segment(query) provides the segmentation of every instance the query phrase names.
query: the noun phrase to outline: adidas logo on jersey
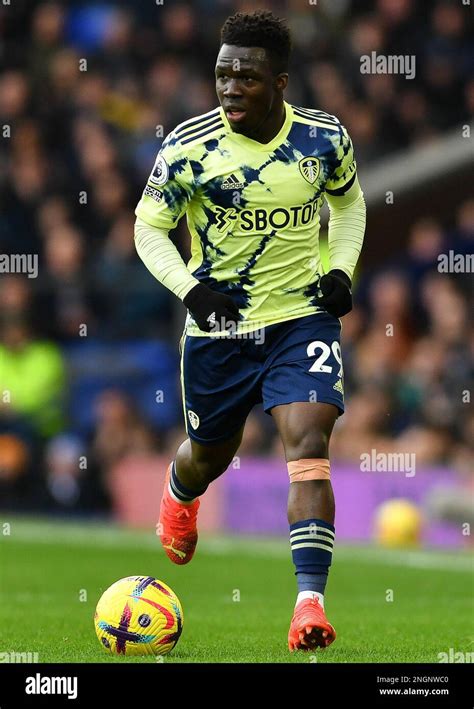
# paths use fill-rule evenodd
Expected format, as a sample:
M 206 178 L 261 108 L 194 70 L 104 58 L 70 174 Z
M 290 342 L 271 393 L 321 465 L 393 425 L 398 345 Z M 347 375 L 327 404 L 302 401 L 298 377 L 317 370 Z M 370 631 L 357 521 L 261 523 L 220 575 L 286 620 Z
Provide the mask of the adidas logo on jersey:
M 233 173 L 223 181 L 221 185 L 221 189 L 225 190 L 234 189 L 241 189 L 245 187 L 245 183 L 239 182 L 237 177 Z

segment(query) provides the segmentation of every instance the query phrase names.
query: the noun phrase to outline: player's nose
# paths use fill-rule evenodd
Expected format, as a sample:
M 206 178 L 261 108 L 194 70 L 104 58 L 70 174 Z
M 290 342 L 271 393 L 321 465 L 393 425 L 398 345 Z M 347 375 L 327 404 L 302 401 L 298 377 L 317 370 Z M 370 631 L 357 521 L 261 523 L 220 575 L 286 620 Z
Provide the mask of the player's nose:
M 239 82 L 231 78 L 227 83 L 223 93 L 224 97 L 241 96 L 242 92 Z

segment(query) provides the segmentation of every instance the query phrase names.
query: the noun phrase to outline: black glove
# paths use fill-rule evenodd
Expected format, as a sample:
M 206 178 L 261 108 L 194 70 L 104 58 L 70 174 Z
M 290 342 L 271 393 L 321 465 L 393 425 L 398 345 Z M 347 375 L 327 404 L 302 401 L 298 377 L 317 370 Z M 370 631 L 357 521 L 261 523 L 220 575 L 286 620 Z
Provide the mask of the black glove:
M 338 318 L 344 316 L 352 310 L 352 301 L 351 280 L 346 273 L 338 269 L 334 269 L 320 278 L 319 287 L 323 295 L 316 300 L 315 304 L 324 309 L 330 314 Z
M 214 291 L 203 284 L 199 283 L 187 294 L 183 300 L 184 304 L 189 310 L 200 329 L 207 332 L 224 330 L 228 328 L 230 323 L 236 324 L 239 319 L 239 311 L 237 306 L 231 297 Z

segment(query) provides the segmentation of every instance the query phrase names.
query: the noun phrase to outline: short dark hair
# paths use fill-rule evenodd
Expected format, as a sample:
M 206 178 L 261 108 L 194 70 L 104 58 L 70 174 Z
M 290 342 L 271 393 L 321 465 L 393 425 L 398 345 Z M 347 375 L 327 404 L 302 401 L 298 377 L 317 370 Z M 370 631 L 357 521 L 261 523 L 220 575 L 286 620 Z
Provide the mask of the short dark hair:
M 221 44 L 228 44 L 243 47 L 261 47 L 267 50 L 272 68 L 276 74 L 288 71 L 288 66 L 291 49 L 291 40 L 290 31 L 285 20 L 274 15 L 270 10 L 258 10 L 252 13 L 236 13 L 228 18 L 221 29 Z

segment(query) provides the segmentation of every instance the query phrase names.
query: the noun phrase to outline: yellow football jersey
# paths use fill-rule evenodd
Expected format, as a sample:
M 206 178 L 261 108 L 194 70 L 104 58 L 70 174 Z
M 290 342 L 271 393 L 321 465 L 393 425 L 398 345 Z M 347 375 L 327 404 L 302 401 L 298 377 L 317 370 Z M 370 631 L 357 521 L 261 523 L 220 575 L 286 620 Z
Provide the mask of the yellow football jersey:
M 185 212 L 191 237 L 191 258 L 186 267 L 198 280 L 218 292 L 230 295 L 239 307 L 242 319 L 237 332 L 249 332 L 267 325 L 293 319 L 320 311 L 314 303 L 322 270 L 319 251 L 319 214 L 326 192 L 333 194 L 343 193 L 355 181 L 356 167 L 350 137 L 337 118 L 322 111 L 296 107 L 285 102 L 286 119 L 279 133 L 268 143 L 264 144 L 232 131 L 222 107 L 180 124 L 164 141 L 136 211 L 136 215 L 151 225 L 168 230 L 174 227 Z M 186 331 L 191 335 L 210 335 L 200 330 L 189 314 Z

